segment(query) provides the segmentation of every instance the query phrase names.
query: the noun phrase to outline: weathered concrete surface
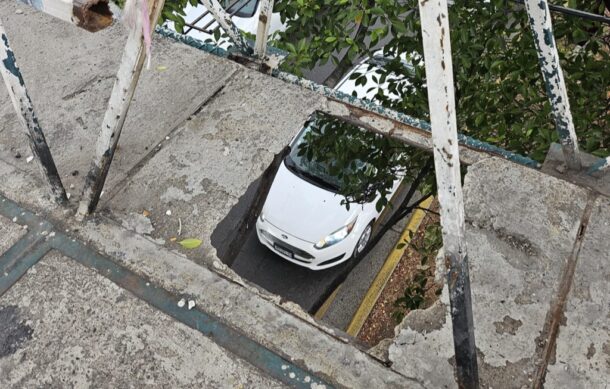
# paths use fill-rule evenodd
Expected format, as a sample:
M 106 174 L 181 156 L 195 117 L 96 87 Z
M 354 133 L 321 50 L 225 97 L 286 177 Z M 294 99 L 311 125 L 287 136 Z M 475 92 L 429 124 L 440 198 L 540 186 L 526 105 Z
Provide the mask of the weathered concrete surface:
M 409 315 L 388 351 L 392 369 L 381 364 L 332 329 L 322 326 L 294 305 L 257 290 L 221 265 L 208 241 L 215 222 L 223 218 L 251 182 L 298 129 L 308 112 L 327 102 L 320 97 L 167 40 L 155 39 L 154 52 L 167 59 L 167 63 L 154 63 L 152 72 L 145 73 L 129 119 L 104 201 L 108 212 L 81 225 L 72 219 L 74 209 L 62 209 L 49 202 L 32 164 L 23 162 L 28 153 L 5 95 L 1 95 L 0 191 L 26 207 L 31 208 L 118 263 L 179 295 L 190 295 L 206 310 L 248 337 L 339 386 L 359 388 L 454 387 L 451 357 L 453 353 L 446 294 L 434 308 Z M 545 342 L 541 332 L 561 271 L 574 243 L 588 193 L 574 185 L 496 159 L 472 166 L 465 182 L 475 319 L 483 385 L 497 387 L 529 387 L 538 338 Z M 0 3 L 0 16 L 5 22 L 43 124 L 64 178 L 79 191 L 112 80 L 122 44 L 121 26 L 93 36 L 75 32 L 59 22 L 28 11 L 18 16 L 12 1 Z M 594 268 L 599 262 L 580 262 L 575 275 L 589 281 L 590 301 L 583 295 L 584 285 L 576 283 L 568 305 L 566 326 L 560 328 L 555 366 L 551 361 L 547 381 L 560 384 L 568 371 L 572 387 L 589 387 L 607 381 L 608 373 L 598 364 L 606 361 L 607 340 L 603 338 L 609 307 L 601 292 L 608 281 L 606 268 Z M 200 237 L 205 245 L 188 255 L 215 268 L 200 266 L 179 253 L 159 245 L 177 233 L 179 221 L 184 222 L 182 237 Z M 14 327 L 18 344 L 36 346 L 36 328 L 17 319 L 22 311 L 11 307 L 0 313 Z M 590 337 L 585 357 L 570 358 L 569 350 L 579 348 L 565 343 L 579 338 L 575 335 L 568 338 L 571 322 L 582 326 L 573 331 Z M 91 285 L 93 292 L 112 288 L 98 277 L 83 271 L 73 281 Z M 581 251 L 603 256 L 607 249 L 597 251 L 596 240 L 586 241 Z M 154 348 L 175 340 L 173 331 L 148 344 Z M 71 287 L 52 277 L 39 281 L 59 289 Z M 593 218 L 590 232 L 604 236 L 605 229 Z M 52 347 L 25 358 L 45 358 Z M 139 311 L 141 303 L 127 299 L 125 304 Z M 31 297 L 29 307 L 43 308 L 40 302 Z M 146 376 L 145 367 L 140 365 L 133 374 Z M 79 372 L 86 372 L 89 360 L 79 365 Z M 70 362 L 63 354 L 52 362 Z M 207 342 L 194 350 L 205 354 Z M 253 373 L 252 382 L 267 379 Z M 152 213 L 149 218 L 140 215 L 144 209 Z M 82 173 L 74 178 L 69 173 L 75 169 Z M 21 282 L 38 278 L 30 273 Z M 72 289 L 65 299 L 75 299 Z M 560 361 L 571 363 L 567 371 Z M 228 86 L 215 95 L 223 83 Z M 175 62 L 185 65 L 174 69 Z
M 152 231 L 148 234 L 169 246 L 180 247 L 175 243 L 170 243 L 170 237 L 203 239 L 203 245 L 196 251 L 185 251 L 190 257 L 199 262 L 205 259 L 205 253 L 214 252 L 210 237 L 219 222 L 224 218 L 253 181 L 257 179 L 270 164 L 274 155 L 282 150 L 299 130 L 309 114 L 317 107 L 321 106 L 323 99 L 311 92 L 297 94 L 297 87 L 289 86 L 256 72 L 243 69 L 235 74 L 218 94 L 198 113 L 189 119 L 151 160 L 129 179 L 106 204 L 116 218 L 125 225 L 144 210 L 151 211 Z
M 1 1 L 0 14 L 42 127 L 66 189 L 74 196 L 80 195 L 84 176 L 89 168 L 102 122 L 126 38 L 126 29 L 119 23 L 93 35 L 13 1 Z M 186 119 L 222 85 L 238 65 L 155 36 L 151 70 L 143 70 L 121 137 L 107 183 L 111 187 L 125 177 L 127 172 L 156 146 L 165 141 L 165 136 Z M 4 86 L 0 90 L 0 156 L 23 169 L 36 171 L 35 164 L 25 162 L 31 154 Z M 14 13 L 17 8 L 23 9 L 22 15 Z M 77 171 L 79 176 L 71 175 Z
M 589 196 L 587 190 L 550 176 L 497 159 L 490 159 L 469 167 L 464 186 L 467 227 L 467 237 L 476 339 L 482 387 L 522 388 L 532 386 L 536 368 L 540 365 L 540 348 L 549 340 L 543 331 L 551 305 L 556 299 L 565 265 L 572 251 Z M 563 354 L 563 360 L 570 364 L 569 382 L 564 375 L 555 375 L 554 371 L 565 372 L 564 367 L 549 366 L 547 382 L 553 382 L 547 387 L 603 387 L 609 376 L 606 356 L 601 350 L 608 339 L 609 296 L 608 289 L 608 248 L 595 242 L 608 233 L 608 215 L 598 210 L 598 221 L 585 236 L 585 243 L 579 258 L 580 288 L 577 274 L 572 294 L 579 290 L 582 301 L 572 299 L 566 315 L 568 324 L 560 328 L 557 350 L 557 361 Z M 452 376 L 453 353 L 447 289 L 435 307 L 410 314 L 397 330 L 397 337 L 389 347 L 389 358 L 396 370 L 415 376 L 436 387 L 456 387 Z M 591 342 L 600 353 L 589 351 Z M 580 350 L 579 356 L 572 355 L 575 350 Z
M 606 198 L 598 198 L 594 205 L 591 217 L 579 256 L 565 314 L 565 321 L 558 336 L 556 353 L 548 368 L 545 385 L 549 388 L 564 386 L 574 388 L 607 388 L 610 384 L 610 230 L 610 200 Z
M 0 216 L 0 255 L 6 251 L 10 247 L 20 239 L 26 232 L 20 225 L 16 224 L 4 217 Z
M 339 386 L 358 388 L 376 387 L 399 388 L 425 388 L 416 380 L 397 373 L 378 362 L 344 338 L 334 334 L 334 330 L 320 325 L 293 303 L 280 301 L 280 297 L 260 293 L 257 289 L 236 277 L 218 260 L 214 261 L 215 271 L 210 270 L 191 261 L 183 255 L 160 246 L 148 238 L 126 229 L 105 217 L 101 216 L 84 224 L 65 223 L 64 212 L 48 200 L 43 199 L 44 188 L 37 178 L 0 161 L 0 182 L 12 181 L 6 188 L 12 188 L 14 198 L 23 204 L 39 209 L 43 207 L 51 211 L 49 216 L 59 225 L 69 230 L 72 235 L 86 242 L 88 246 L 96 249 L 118 263 L 177 295 L 189 295 L 196 301 L 198 307 L 205 307 L 205 311 L 220 318 L 226 323 L 261 344 L 300 363 L 304 368 L 320 374 Z M 0 184 L 0 191 L 5 192 L 5 187 Z
M 564 157 L 560 144 L 553 143 L 549 149 L 541 170 L 546 173 L 573 183 L 591 188 L 606 196 L 610 196 L 610 174 L 600 173 L 596 173 L 592 175 L 572 172 L 566 168 Z M 602 159 L 580 151 L 579 156 L 584 172 L 594 164 Z
M 4 318 L 0 332 L 0 387 L 136 387 L 212 387 L 216 388 L 255 387 L 284 387 L 244 361 L 236 358 L 199 332 L 173 320 L 139 300 L 110 281 L 68 258 L 53 253 L 31 268 L 23 279 L 0 298 L 0 317 Z M 11 312 L 10 317 L 1 312 Z

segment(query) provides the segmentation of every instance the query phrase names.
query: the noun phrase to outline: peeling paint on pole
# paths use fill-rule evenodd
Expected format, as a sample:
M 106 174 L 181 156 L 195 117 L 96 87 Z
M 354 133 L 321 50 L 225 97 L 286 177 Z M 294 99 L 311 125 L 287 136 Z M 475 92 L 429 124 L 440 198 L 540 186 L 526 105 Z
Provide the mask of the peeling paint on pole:
M 274 0 L 261 0 L 260 5 L 260 9 L 259 20 L 254 51 L 255 56 L 262 60 L 265 58 L 267 47 L 267 40 L 270 24 L 274 4 Z
M 34 110 L 33 105 L 27 92 L 24 80 L 17 65 L 14 54 L 9 44 L 8 38 L 0 20 L 0 72 L 4 81 L 15 111 L 28 139 L 30 148 L 35 158 L 34 158 L 50 188 L 52 196 L 57 203 L 62 204 L 68 203 L 65 191 L 50 151 Z
M 465 240 L 465 222 L 461 180 L 453 78 L 447 0 L 420 0 L 419 4 L 423 41 L 428 95 L 432 132 L 433 148 L 444 249 L 447 273 L 447 281 L 450 294 L 451 312 L 456 365 L 456 375 L 459 388 L 478 388 L 478 373 L 466 245 Z
M 85 179 L 85 183 L 77 215 L 81 218 L 95 210 L 103 188 L 134 93 L 145 59 L 145 49 L 143 39 L 141 18 L 136 18 L 136 24 L 129 34 L 117 75 L 104 117 L 101 130 L 96 143 L 96 153 L 90 169 Z M 164 0 L 153 0 L 150 19 L 152 25 L 157 21 L 163 8 Z
M 108 4 L 108 0 L 17 0 L 22 3 L 30 6 L 35 9 L 67 22 L 72 23 L 90 32 L 95 32 L 105 28 L 112 24 L 112 13 L 109 8 Z
M 231 17 L 222 7 L 217 0 L 200 0 L 203 5 L 208 9 L 214 18 L 230 37 L 230 38 L 240 51 L 247 55 L 251 55 L 253 52 L 252 48 L 248 44 L 238 28 L 232 23 Z
M 559 138 L 566 163 L 569 169 L 579 171 L 581 166 L 578 143 L 573 122 L 566 88 L 553 33 L 550 11 L 546 0 L 524 0 L 537 51 L 541 70 L 545 83 Z

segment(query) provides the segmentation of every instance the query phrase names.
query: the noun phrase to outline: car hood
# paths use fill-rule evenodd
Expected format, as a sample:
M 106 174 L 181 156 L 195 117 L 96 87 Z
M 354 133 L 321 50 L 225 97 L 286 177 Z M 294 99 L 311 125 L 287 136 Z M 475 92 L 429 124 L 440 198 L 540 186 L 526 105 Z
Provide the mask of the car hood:
M 315 244 L 321 239 L 340 228 L 352 220 L 362 207 L 353 203 L 349 211 L 341 204 L 342 196 L 320 188 L 302 179 L 291 172 L 282 161 L 268 194 L 263 211 L 266 220 L 278 228 L 298 238 Z

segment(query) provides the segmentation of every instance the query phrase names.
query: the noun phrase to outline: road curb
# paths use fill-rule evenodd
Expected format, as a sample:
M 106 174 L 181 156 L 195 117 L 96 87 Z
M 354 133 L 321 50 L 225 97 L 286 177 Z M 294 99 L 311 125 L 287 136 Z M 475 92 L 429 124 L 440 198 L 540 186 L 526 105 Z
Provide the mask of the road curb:
M 356 337 L 370 314 L 373 308 L 403 255 L 408 245 L 404 245 L 401 249 L 396 248 L 390 252 L 384 264 L 373 281 L 356 312 L 346 330 L 349 335 Z M 425 215 L 425 210 L 429 209 L 433 200 L 432 195 L 421 203 L 421 209 L 415 209 L 397 242 L 410 242 L 409 232 L 415 233 L 419 227 Z

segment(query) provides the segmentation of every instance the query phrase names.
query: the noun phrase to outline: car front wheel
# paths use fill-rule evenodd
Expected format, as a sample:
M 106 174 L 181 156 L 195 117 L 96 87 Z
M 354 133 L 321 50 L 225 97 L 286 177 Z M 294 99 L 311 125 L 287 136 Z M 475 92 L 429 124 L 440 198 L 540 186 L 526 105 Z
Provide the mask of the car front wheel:
M 364 251 L 368 245 L 370 241 L 372 234 L 372 221 L 371 223 L 367 225 L 367 226 L 361 235 L 358 241 L 354 250 L 353 257 L 356 258 L 360 257 L 360 256 Z

